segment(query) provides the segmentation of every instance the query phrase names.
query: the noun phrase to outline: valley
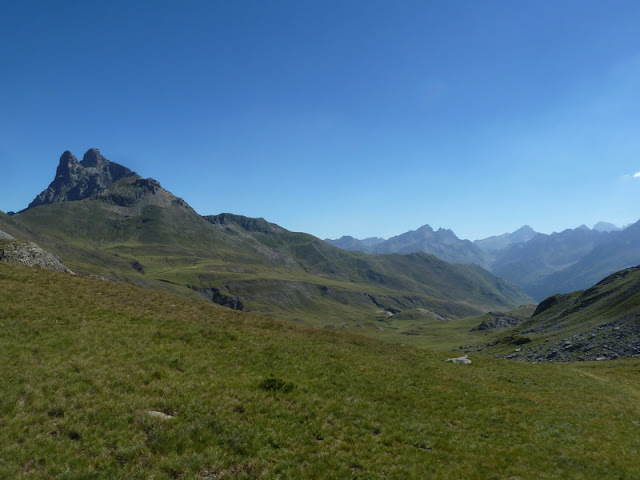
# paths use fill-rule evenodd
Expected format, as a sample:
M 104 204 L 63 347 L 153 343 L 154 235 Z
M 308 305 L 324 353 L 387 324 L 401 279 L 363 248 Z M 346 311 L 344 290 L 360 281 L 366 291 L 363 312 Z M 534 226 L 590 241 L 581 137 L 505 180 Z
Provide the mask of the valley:
M 155 2 L 120 1 L 0 2 L 1 127 L 0 156 L 0 480 L 640 480 L 640 119 L 640 2 L 320 1 L 316 0 Z
M 518 287 L 475 264 L 449 263 L 428 252 L 367 253 L 342 249 L 308 234 L 292 232 L 263 219 L 231 214 L 201 215 L 154 179 L 144 179 L 91 149 L 80 163 L 68 152 L 62 155 L 54 182 L 26 209 L 11 216 L 0 212 L 0 290 L 2 417 L 3 478 L 400 478 L 503 478 L 632 478 L 638 475 L 640 409 L 627 399 L 638 397 L 640 269 L 619 270 L 586 290 L 552 296 L 538 304 Z M 504 249 L 514 251 L 573 236 L 592 237 L 585 229 L 547 238 L 523 228 L 517 235 L 485 241 L 485 259 Z M 456 243 L 453 232 L 424 228 L 419 234 Z M 462 366 L 446 360 L 466 354 L 472 363 Z M 594 240 L 593 251 L 615 243 Z M 466 241 L 465 253 L 481 248 Z M 629 235 L 624 231 L 592 235 Z M 394 243 L 410 245 L 406 237 Z

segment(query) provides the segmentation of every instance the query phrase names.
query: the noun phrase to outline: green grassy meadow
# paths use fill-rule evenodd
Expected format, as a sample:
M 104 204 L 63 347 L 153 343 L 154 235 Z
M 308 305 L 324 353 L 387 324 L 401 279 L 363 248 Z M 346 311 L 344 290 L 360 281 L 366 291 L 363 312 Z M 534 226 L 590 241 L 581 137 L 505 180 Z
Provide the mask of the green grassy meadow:
M 451 354 L 387 343 L 345 332 L 300 325 L 218 307 L 200 299 L 90 278 L 0 263 L 0 478 L 15 479 L 294 479 L 634 479 L 640 477 L 640 360 L 566 364 L 527 364 L 471 355 L 472 365 L 455 365 L 444 361 Z M 172 416 L 166 419 L 150 415 L 150 410 Z

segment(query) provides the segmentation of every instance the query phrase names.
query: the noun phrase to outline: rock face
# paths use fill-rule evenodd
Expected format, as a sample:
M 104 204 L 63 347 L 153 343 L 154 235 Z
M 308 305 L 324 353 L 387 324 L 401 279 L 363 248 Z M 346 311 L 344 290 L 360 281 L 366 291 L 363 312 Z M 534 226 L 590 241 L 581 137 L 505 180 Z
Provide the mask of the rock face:
M 0 231 L 0 240 L 10 240 L 14 238 L 14 237 L 7 233 L 1 230 Z
M 62 263 L 60 258 L 44 250 L 34 243 L 23 241 L 13 240 L 11 241 L 4 241 L 0 242 L 0 261 L 2 262 L 19 264 L 31 267 L 37 267 L 49 270 L 59 271 L 69 273 L 73 273 Z
M 245 310 L 243 303 L 237 298 L 232 297 L 221 292 L 221 290 L 217 288 L 211 287 L 206 288 L 193 286 L 189 285 L 188 287 L 196 291 L 201 294 L 214 303 L 233 309 L 238 310 Z
M 484 321 L 477 327 L 471 330 L 473 331 L 498 330 L 510 328 L 518 325 L 524 321 L 524 319 L 510 316 L 506 315 L 502 315 L 496 316 Z
M 69 151 L 65 151 L 60 158 L 55 178 L 48 188 L 41 193 L 29 204 L 28 209 L 41 205 L 69 201 L 80 200 L 101 192 L 115 182 L 125 177 L 136 175 L 136 173 L 121 165 L 109 161 L 101 155 L 98 149 L 90 149 L 85 154 L 82 161 L 78 162 L 77 158 Z

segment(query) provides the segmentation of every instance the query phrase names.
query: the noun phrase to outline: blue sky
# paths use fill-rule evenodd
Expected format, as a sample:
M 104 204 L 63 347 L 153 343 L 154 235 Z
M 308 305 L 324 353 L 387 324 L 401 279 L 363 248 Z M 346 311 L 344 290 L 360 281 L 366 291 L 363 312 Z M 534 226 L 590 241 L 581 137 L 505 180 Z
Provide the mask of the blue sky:
M 21 210 L 52 181 L 60 154 L 67 149 L 79 157 L 90 147 L 99 147 L 104 156 L 156 180 L 204 214 L 227 212 L 265 218 L 289 229 L 334 238 L 343 235 L 389 237 L 425 224 L 452 229 L 459 237 L 474 239 L 515 230 L 526 223 L 545 234 L 603 220 L 623 226 L 640 218 L 640 139 L 640 2 L 633 0 L 375 1 L 266 1 L 0 1 L 0 211 Z

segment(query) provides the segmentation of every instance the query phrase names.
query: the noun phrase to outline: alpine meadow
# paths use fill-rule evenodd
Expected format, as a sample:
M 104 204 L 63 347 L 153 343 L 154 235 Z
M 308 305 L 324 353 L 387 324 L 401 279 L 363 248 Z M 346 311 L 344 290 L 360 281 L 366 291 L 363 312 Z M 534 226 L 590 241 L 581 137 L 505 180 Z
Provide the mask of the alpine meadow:
M 0 2 L 0 100 L 0 480 L 210 479 L 632 480 L 640 477 L 640 150 L 637 133 L 640 126 L 640 4 L 627 0 L 451 2 L 239 0 L 235 2 L 49 2 Z

